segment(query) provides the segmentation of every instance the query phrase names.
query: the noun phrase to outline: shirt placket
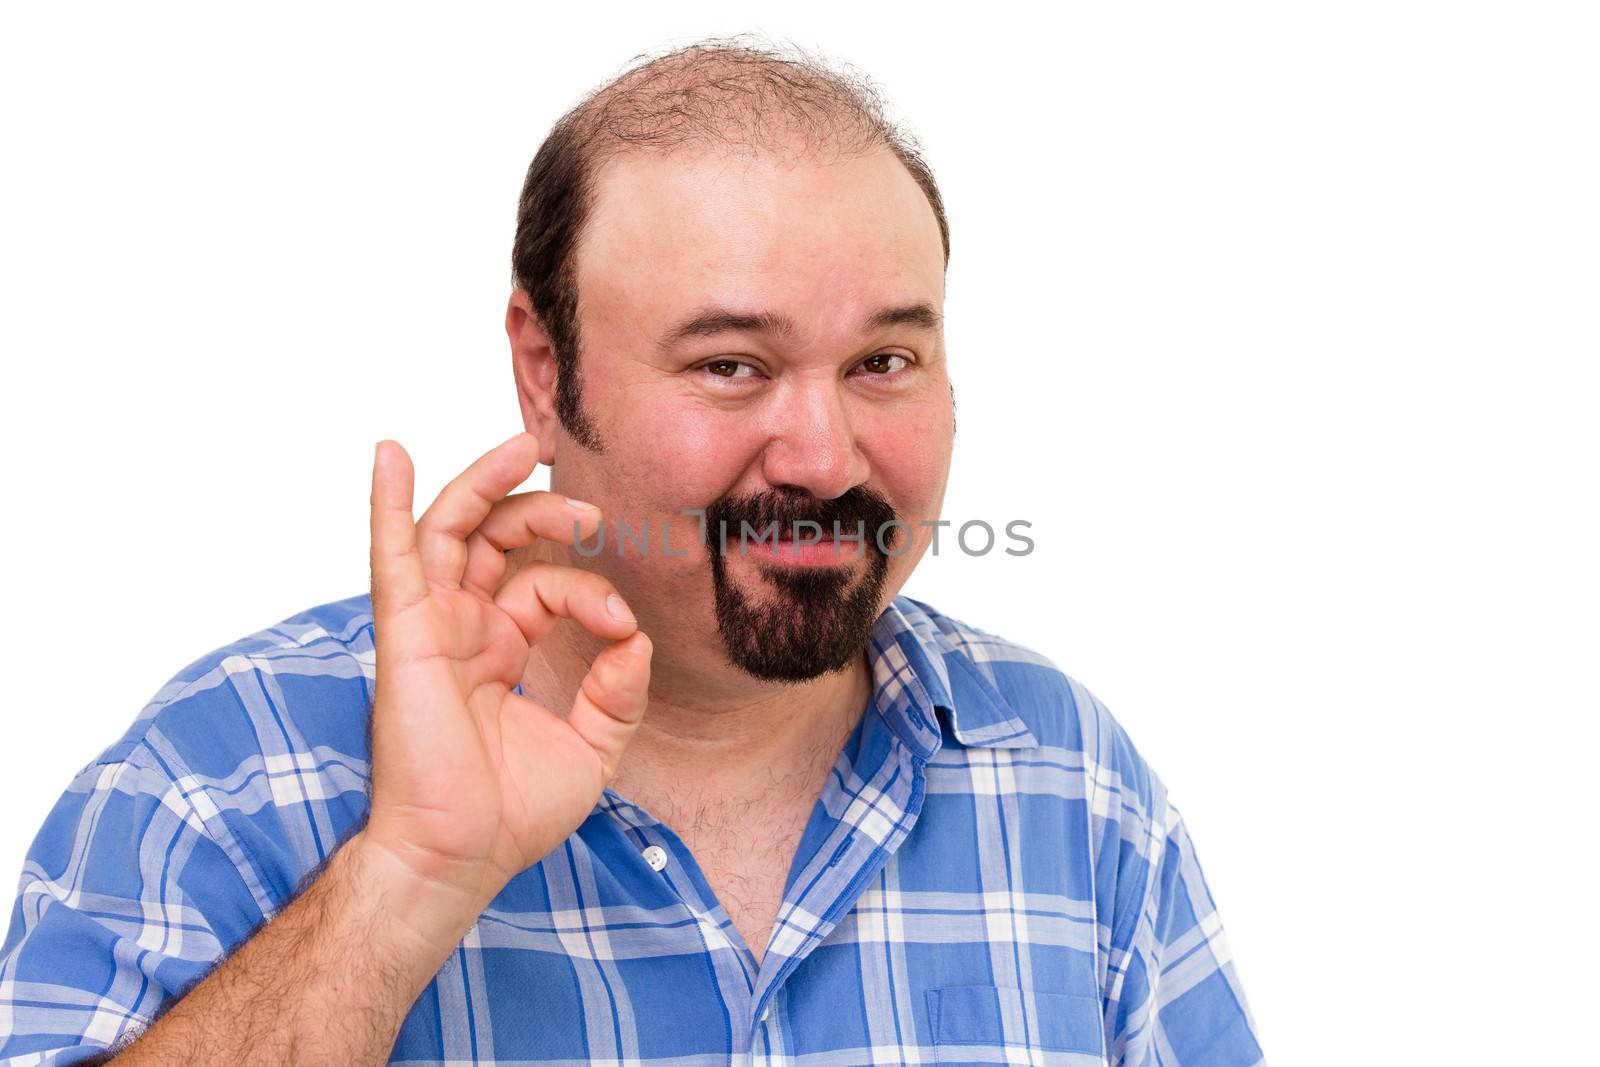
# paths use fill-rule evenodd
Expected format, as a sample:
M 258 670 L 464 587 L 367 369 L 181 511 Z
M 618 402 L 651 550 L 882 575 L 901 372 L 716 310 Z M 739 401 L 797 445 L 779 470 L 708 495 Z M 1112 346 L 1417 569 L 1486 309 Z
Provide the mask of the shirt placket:
M 880 872 L 918 820 L 925 794 L 925 764 L 939 746 L 939 734 L 930 717 L 913 704 L 905 708 L 906 720 L 916 728 L 905 738 L 890 728 L 875 706 L 869 713 L 869 724 L 887 740 L 887 753 L 874 768 L 854 766 L 853 789 L 831 775 L 821 802 L 829 809 L 844 812 L 820 847 L 802 860 L 803 866 L 792 879 L 754 985 L 751 1047 L 756 1053 L 751 1062 L 784 1063 L 780 1012 L 775 1012 L 785 983 L 814 948 L 823 942 Z

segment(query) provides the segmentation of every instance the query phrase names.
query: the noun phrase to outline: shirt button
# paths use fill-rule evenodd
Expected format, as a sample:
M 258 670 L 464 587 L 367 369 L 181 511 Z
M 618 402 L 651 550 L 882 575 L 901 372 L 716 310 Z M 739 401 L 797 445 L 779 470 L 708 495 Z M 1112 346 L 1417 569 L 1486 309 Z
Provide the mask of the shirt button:
M 660 846 L 651 845 L 642 850 L 642 856 L 651 868 L 656 871 L 661 871 L 667 865 L 667 853 Z

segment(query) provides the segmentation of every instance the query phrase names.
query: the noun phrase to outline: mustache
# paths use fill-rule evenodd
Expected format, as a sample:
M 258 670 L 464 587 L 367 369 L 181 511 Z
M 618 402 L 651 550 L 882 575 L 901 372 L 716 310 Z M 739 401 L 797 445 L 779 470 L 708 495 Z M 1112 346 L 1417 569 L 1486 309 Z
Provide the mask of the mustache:
M 775 522 L 780 537 L 796 535 L 798 523 L 816 523 L 823 537 L 831 537 L 836 527 L 842 535 L 852 535 L 864 530 L 867 545 L 875 547 L 875 539 L 879 531 L 898 519 L 897 512 L 881 494 L 864 486 L 855 486 L 833 499 L 819 499 L 804 491 L 772 489 L 753 494 L 721 497 L 705 508 L 707 544 L 716 544 L 719 530 L 724 531 L 728 543 L 737 543 L 746 523 L 758 535 Z M 812 527 L 806 526 L 798 528 L 812 534 Z

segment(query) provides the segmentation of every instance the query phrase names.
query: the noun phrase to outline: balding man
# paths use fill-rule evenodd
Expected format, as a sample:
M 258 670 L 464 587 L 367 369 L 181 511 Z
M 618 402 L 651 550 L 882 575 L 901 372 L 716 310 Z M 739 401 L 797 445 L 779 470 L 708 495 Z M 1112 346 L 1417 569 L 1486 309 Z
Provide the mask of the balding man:
M 0 1055 L 17 1064 L 721 1064 L 1256 1064 L 1262 1057 L 1186 827 L 1123 731 L 1090 692 L 1039 654 L 898 593 L 936 536 L 956 425 L 942 329 L 949 227 L 932 173 L 866 84 L 799 53 L 712 40 L 642 63 L 592 94 L 559 121 L 533 160 L 520 202 L 506 324 L 524 429 L 471 464 L 414 520 L 412 463 L 397 442 L 379 442 L 373 468 L 371 593 L 315 607 L 197 660 L 163 687 L 126 735 L 75 780 L 35 841 L 0 964 Z M 549 466 L 552 490 L 512 494 L 539 462 Z

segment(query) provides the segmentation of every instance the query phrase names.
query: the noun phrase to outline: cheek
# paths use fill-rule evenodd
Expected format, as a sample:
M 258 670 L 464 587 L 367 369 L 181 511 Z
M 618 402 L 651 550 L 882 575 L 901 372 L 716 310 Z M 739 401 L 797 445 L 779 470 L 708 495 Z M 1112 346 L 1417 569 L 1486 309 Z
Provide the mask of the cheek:
M 582 566 L 602 574 L 618 586 L 640 617 L 656 624 L 693 617 L 706 626 L 712 610 L 699 518 L 683 509 L 702 509 L 724 492 L 739 472 L 744 445 L 737 427 L 700 409 L 661 398 L 609 411 L 600 419 L 607 451 L 594 459 L 590 473 L 595 501 L 603 508 L 607 524 L 606 542 L 599 555 L 588 558 Z M 640 530 L 648 530 L 646 550 L 635 538 Z
M 624 418 L 616 420 L 619 431 L 607 434 L 607 455 L 603 460 L 612 484 L 609 493 L 628 507 L 630 514 L 673 517 L 675 524 L 681 508 L 701 508 L 724 493 L 734 483 L 758 450 L 758 439 L 748 421 L 728 418 L 726 414 L 708 411 L 696 405 L 663 401 L 643 404 Z
M 903 519 L 915 526 L 923 519 L 937 519 L 949 473 L 952 440 L 948 422 L 948 409 L 942 412 L 936 409 L 922 409 L 903 418 L 880 419 L 871 428 L 870 437 L 864 436 L 861 444 L 873 469 L 873 480 L 888 495 Z

